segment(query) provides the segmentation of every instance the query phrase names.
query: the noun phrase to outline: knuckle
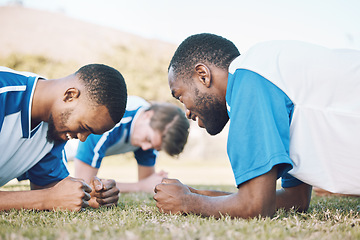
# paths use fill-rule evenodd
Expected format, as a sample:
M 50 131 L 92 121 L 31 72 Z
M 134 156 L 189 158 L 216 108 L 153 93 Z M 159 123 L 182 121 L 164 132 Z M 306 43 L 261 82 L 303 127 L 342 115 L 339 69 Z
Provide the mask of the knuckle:
M 104 205 L 106 202 L 105 203 L 104 199 L 98 198 L 96 200 L 99 204 Z
M 96 197 L 101 198 L 103 198 L 104 197 L 104 193 L 102 192 L 97 192 L 96 195 Z
M 157 184 L 154 189 L 155 194 L 156 193 L 161 190 L 161 185 L 163 184 Z
M 81 199 L 77 199 L 79 200 L 76 200 L 75 204 L 76 208 L 81 208 L 81 207 L 83 204 L 83 200 Z

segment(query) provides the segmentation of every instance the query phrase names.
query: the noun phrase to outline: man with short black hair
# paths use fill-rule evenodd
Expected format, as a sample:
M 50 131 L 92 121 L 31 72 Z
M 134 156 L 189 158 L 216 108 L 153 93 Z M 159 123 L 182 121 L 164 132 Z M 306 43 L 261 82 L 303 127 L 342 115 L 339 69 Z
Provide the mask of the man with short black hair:
M 17 209 L 30 209 L 47 210 L 60 209 L 79 210 L 84 207 L 88 206 L 91 197 L 91 206 L 96 207 L 100 205 L 109 206 L 117 204 L 119 190 L 117 189 L 113 180 L 109 180 L 94 178 L 91 183 L 91 187 L 81 180 L 70 177 L 66 167 L 66 159 L 63 147 L 68 139 L 77 138 L 84 142 L 90 133 L 101 134 L 110 129 L 121 119 L 125 111 L 127 96 L 125 80 L 118 71 L 108 66 L 99 64 L 90 64 L 81 68 L 75 73 L 60 79 L 47 80 L 32 73 L 20 72 L 3 67 L 0 68 L 0 146 L 1 153 L 0 162 L 0 185 L 2 186 L 12 179 L 30 179 L 31 189 L 38 189 L 38 191 L 22 191 L 14 192 L 0 191 L 0 210 Z
M 312 186 L 320 187 L 331 192 L 360 195 L 360 159 L 358 154 L 360 130 L 360 83 L 360 51 L 345 49 L 331 49 L 296 41 L 272 41 L 257 44 L 241 56 L 235 45 L 231 41 L 213 34 L 204 33 L 191 36 L 181 43 L 171 60 L 168 72 L 169 85 L 173 96 L 185 105 L 188 118 L 198 121 L 198 125 L 205 128 L 210 135 L 218 134 L 230 120 L 227 150 L 238 188 L 236 193 L 197 190 L 187 186 L 174 179 L 164 179 L 162 183 L 156 186 L 154 198 L 160 211 L 168 213 L 191 213 L 219 217 L 223 215 L 246 218 L 260 216 L 272 216 L 278 208 L 289 209 L 293 207 L 299 211 L 307 211 L 310 202 Z M 282 178 L 282 189 L 276 191 L 276 179 Z

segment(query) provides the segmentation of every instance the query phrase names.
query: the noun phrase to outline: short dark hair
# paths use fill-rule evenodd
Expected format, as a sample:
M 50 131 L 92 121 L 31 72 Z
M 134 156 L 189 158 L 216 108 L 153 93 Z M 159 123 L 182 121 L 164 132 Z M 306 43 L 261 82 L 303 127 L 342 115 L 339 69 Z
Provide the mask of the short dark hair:
M 179 155 L 183 150 L 188 138 L 190 124 L 184 113 L 180 108 L 173 104 L 169 103 L 156 103 L 154 102 L 147 111 L 153 110 L 154 113 L 150 121 L 150 126 L 156 131 L 160 132 L 162 136 L 162 148 L 165 152 L 171 156 Z
M 234 44 L 229 40 L 217 35 L 208 33 L 203 33 L 199 34 L 193 35 L 185 39 L 179 46 L 173 56 L 169 65 L 168 71 L 171 66 L 173 70 L 176 75 L 180 74 L 186 76 L 192 73 L 192 69 L 196 63 L 201 62 L 205 64 L 212 64 L 217 67 L 227 70 L 230 64 L 233 59 L 240 55 L 240 53 Z
M 85 83 L 85 88 L 88 93 L 88 97 L 96 104 L 105 106 L 108 109 L 110 116 L 114 122 L 114 123 L 118 123 L 124 115 L 127 101 L 127 90 L 125 81 L 121 73 L 115 69 L 109 66 L 101 64 L 90 64 L 82 67 L 75 73 L 77 77 Z

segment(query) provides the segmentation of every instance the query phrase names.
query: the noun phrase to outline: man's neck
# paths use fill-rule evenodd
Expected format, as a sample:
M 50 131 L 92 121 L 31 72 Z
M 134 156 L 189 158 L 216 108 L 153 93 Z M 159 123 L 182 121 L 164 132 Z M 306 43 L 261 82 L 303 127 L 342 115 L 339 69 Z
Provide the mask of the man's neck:
M 53 98 L 51 98 L 51 94 L 53 97 L 55 92 L 53 91 L 51 82 L 55 80 L 43 80 L 39 79 L 36 85 L 34 92 L 32 101 L 31 116 L 31 127 L 32 129 L 36 127 L 37 125 L 43 121 L 47 122 L 49 117 L 50 113 L 51 106 L 53 102 Z

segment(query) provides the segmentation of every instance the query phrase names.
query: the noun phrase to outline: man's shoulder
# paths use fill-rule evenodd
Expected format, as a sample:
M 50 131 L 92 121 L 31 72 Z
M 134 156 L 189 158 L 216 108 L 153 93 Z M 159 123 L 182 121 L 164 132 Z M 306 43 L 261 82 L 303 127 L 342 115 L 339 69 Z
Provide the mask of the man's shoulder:
M 142 111 L 149 108 L 150 107 L 150 103 L 146 101 L 146 100 L 140 97 L 136 96 L 128 96 L 127 104 L 125 113 L 119 124 L 122 125 L 130 123 L 132 123 Z
M 27 82 L 28 82 L 27 77 L 18 74 L 11 69 L 4 67 L 0 67 L 0 129 L 2 128 L 5 117 L 18 113 L 22 111 L 27 111 L 26 107 L 29 107 L 25 104 L 24 98 L 26 98 Z
M 27 72 L 22 72 L 16 71 L 6 67 L 0 67 L 0 129 L 2 128 L 5 118 L 11 116 L 16 113 L 20 114 L 21 121 L 21 125 L 23 130 L 23 137 L 28 137 L 32 135 L 30 127 L 31 106 L 35 88 L 37 80 L 41 77 L 33 73 Z M 34 133 L 38 130 L 34 130 L 33 133 Z
M 150 105 L 151 104 L 144 99 L 138 96 L 128 96 L 127 102 L 126 111 L 133 111 L 139 109 L 141 107 L 149 107 Z
M 7 67 L 1 66 L 0 67 L 0 75 L 15 76 L 32 77 L 39 77 L 44 78 L 39 75 L 32 72 L 24 71 L 18 71 Z

